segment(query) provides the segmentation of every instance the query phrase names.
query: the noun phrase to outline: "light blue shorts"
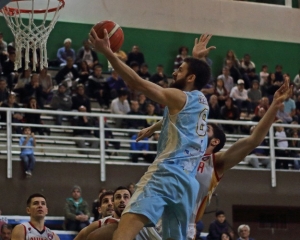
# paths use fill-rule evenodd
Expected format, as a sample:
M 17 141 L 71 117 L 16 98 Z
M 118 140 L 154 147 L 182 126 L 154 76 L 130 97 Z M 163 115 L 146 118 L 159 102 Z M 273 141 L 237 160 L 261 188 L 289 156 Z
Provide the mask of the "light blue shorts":
M 179 166 L 175 164 L 165 163 L 159 163 L 157 167 L 156 171 L 146 172 L 137 185 L 136 191 L 127 205 L 123 213 L 136 213 L 146 216 L 149 220 L 149 226 L 154 226 L 160 218 L 162 218 L 163 238 L 164 239 L 170 238 L 178 240 L 186 240 L 187 236 L 187 230 L 190 218 L 194 209 L 199 188 L 199 184 L 194 175 L 187 173 Z

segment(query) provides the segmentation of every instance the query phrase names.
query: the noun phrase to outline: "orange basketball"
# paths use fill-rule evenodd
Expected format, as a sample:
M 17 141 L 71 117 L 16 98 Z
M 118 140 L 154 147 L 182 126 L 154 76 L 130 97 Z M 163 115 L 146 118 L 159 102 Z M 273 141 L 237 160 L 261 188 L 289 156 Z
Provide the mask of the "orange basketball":
M 118 51 L 121 47 L 124 41 L 124 36 L 123 31 L 120 26 L 116 23 L 112 21 L 107 20 L 98 23 L 93 26 L 93 28 L 97 34 L 99 38 L 103 38 L 104 36 L 104 29 L 106 29 L 108 33 L 110 43 L 110 47 L 113 52 L 114 52 Z

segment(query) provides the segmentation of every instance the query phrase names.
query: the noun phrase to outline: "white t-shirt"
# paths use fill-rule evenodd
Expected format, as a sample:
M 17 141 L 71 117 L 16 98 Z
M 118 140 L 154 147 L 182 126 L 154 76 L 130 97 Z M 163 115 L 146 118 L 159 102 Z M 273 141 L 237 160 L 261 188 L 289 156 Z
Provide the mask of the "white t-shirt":
M 260 72 L 260 86 L 263 86 L 266 82 L 269 75 L 269 73 L 264 72 Z
M 276 131 L 275 133 L 275 137 L 279 138 L 277 140 L 277 146 L 282 149 L 287 149 L 288 147 L 288 140 L 287 142 L 286 137 L 287 139 L 285 131 L 281 131 L 281 132 Z

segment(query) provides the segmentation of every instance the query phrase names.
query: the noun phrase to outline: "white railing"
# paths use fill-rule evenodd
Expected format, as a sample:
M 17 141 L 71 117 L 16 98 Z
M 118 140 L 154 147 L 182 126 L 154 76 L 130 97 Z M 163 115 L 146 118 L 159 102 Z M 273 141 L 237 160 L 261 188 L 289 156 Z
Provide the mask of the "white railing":
M 123 133 L 135 133 L 139 131 L 138 129 L 127 129 L 108 127 L 110 128 L 105 128 L 105 119 L 115 119 L 119 118 L 124 119 L 161 119 L 161 117 L 140 116 L 132 115 L 122 115 L 106 113 L 89 113 L 48 110 L 39 110 L 23 108 L 0 108 L 0 112 L 6 111 L 7 120 L 6 123 L 1 121 L 0 126 L 6 126 L 6 135 L 3 136 L 6 138 L 6 145 L 0 145 L 0 149 L 6 146 L 7 164 L 7 178 L 12 178 L 12 160 L 20 160 L 12 157 L 13 148 L 20 148 L 20 145 L 14 145 L 12 139 L 23 135 L 17 134 L 12 134 L 12 126 L 22 126 L 39 127 L 55 129 L 62 129 L 70 131 L 76 129 L 99 131 L 99 139 L 94 138 L 94 141 L 99 141 L 99 148 L 94 149 L 88 148 L 68 147 L 67 149 L 75 152 L 80 151 L 91 152 L 91 154 L 83 154 L 81 158 L 77 159 L 56 160 L 44 159 L 40 161 L 59 162 L 69 162 L 92 163 L 100 163 L 100 181 L 106 181 L 106 164 L 139 165 L 144 166 L 150 164 L 142 163 L 134 163 L 127 161 L 123 162 L 106 160 L 105 152 L 115 152 L 128 154 L 133 153 L 142 153 L 142 151 L 136 151 L 123 149 L 117 150 L 105 149 L 105 141 L 114 142 L 121 142 L 126 145 L 134 140 L 128 139 L 112 138 L 106 139 L 105 136 L 105 131 L 109 131 Z M 12 123 L 12 112 L 25 113 L 38 113 L 47 116 L 49 115 L 54 116 L 58 115 L 67 116 L 85 116 L 97 118 L 99 119 L 99 125 L 92 127 L 68 126 L 62 125 L 44 124 Z M 275 165 L 276 159 L 295 160 L 300 160 L 300 158 L 280 157 L 275 157 L 275 150 L 280 148 L 275 147 L 274 142 L 277 138 L 274 137 L 274 127 L 279 126 L 287 128 L 300 128 L 300 125 L 280 124 L 273 124 L 267 137 L 269 140 L 269 147 L 259 147 L 265 149 L 270 149 L 270 157 L 257 157 L 261 159 L 266 158 L 271 158 L 271 184 L 274 188 L 276 185 L 276 174 Z M 60 142 L 70 143 L 74 140 L 86 140 L 86 137 L 54 136 L 48 136 L 36 135 L 37 143 L 35 149 L 58 150 L 64 150 L 67 148 L 59 146 Z M 219 124 L 242 125 L 250 126 L 258 124 L 256 122 L 246 121 L 228 121 L 219 119 L 217 120 L 208 120 L 211 122 Z M 39 146 L 39 142 L 46 139 L 57 144 L 54 146 Z M 227 134 L 227 139 L 238 139 L 249 135 L 233 134 Z M 224 150 L 228 148 L 232 144 L 225 144 Z M 156 144 L 156 141 L 146 141 L 150 144 Z M 300 150 L 297 148 L 289 148 L 289 150 Z M 73 154 L 66 154 L 65 157 L 67 158 Z M 47 150 L 44 156 L 49 156 L 52 154 L 47 154 Z M 149 154 L 155 154 L 155 152 L 148 151 Z M 287 138 L 287 140 L 296 140 L 293 138 Z M 58 155 L 53 153 L 54 158 Z

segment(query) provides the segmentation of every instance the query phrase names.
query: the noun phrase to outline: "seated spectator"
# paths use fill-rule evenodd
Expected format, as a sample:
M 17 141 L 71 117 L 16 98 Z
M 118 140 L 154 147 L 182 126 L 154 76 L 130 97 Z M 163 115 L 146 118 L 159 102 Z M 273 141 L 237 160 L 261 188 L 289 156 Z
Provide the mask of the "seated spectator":
M 132 51 L 128 53 L 127 58 L 126 64 L 130 66 L 131 62 L 137 62 L 139 66 L 145 62 L 144 56 L 142 52 L 140 52 L 139 46 L 135 45 L 132 47 Z
M 282 103 L 276 114 L 276 118 L 279 120 L 280 120 L 284 123 L 290 123 L 294 120 L 293 119 L 289 114 L 284 111 L 284 104 Z
M 242 110 L 243 107 L 247 108 L 247 113 L 250 114 L 251 112 L 251 105 L 249 97 L 248 99 L 248 94 L 246 89 L 244 87 L 244 80 L 240 79 L 239 81 L 238 79 L 238 85 L 234 87 L 233 87 L 230 93 L 230 97 L 234 100 L 234 102 L 238 108 L 238 109 Z
M 260 108 L 264 108 L 266 112 L 268 109 L 270 104 L 269 103 L 269 99 L 266 97 L 262 97 L 259 103 L 259 104 L 255 109 L 254 114 L 257 115 L 258 115 L 258 112 Z
M 9 89 L 12 90 L 13 88 L 14 83 L 17 81 L 19 75 L 18 71 L 15 70 L 15 65 L 16 55 L 14 51 L 9 53 L 8 58 L 2 65 L 3 76 L 6 77 L 7 83 Z
M 239 68 L 237 68 L 234 66 L 232 61 L 230 60 L 226 60 L 226 63 L 225 68 L 226 66 L 229 70 L 229 74 L 233 79 L 234 84 L 236 84 L 238 80 L 242 78 L 242 76 L 239 70 Z
M 123 122 L 123 127 L 127 129 L 133 129 L 137 130 L 140 129 L 145 128 L 147 124 L 145 119 L 127 119 L 125 118 Z M 129 115 L 134 115 L 138 116 L 139 115 L 143 115 L 139 110 L 139 105 L 138 101 L 131 101 L 130 107 L 130 111 L 126 114 Z
M 37 124 L 42 124 L 41 118 L 41 114 L 39 113 L 25 113 L 24 118 L 26 123 Z M 32 127 L 32 132 L 37 133 L 40 135 L 44 135 L 44 133 L 47 133 L 49 136 L 50 134 L 50 130 L 49 128 L 37 127 Z M 40 109 L 40 108 L 35 97 L 31 97 L 28 102 L 27 107 L 30 109 Z
M 1 106 L 1 107 L 6 108 L 19 108 L 19 106 L 16 102 L 16 96 L 14 92 L 11 92 L 8 97 L 8 100 L 4 102 Z M 14 123 L 21 123 L 23 119 L 23 115 L 21 113 L 13 112 L 12 113 L 12 117 L 11 121 Z M 1 118 L 1 122 L 7 122 L 6 119 L 6 112 L 4 111 L 2 112 L 0 112 Z M 21 127 L 19 126 L 13 126 L 13 128 L 17 134 L 21 134 L 22 132 Z
M 209 100 L 211 96 L 214 92 L 215 89 L 214 86 L 208 83 L 208 84 L 205 85 L 201 90 L 201 91 L 205 96 L 208 101 L 209 101 Z
M 284 80 L 283 74 L 282 71 L 283 68 L 282 65 L 278 65 L 280 64 L 276 65 L 275 70 L 275 79 L 281 82 L 285 81 Z
M 229 71 L 228 67 L 224 67 L 222 71 L 223 74 L 218 76 L 217 80 L 218 79 L 222 79 L 224 83 L 224 86 L 229 93 L 230 93 L 231 90 L 234 86 L 233 78 L 229 75 Z
M 241 224 L 238 228 L 238 232 L 239 238 L 236 240 L 254 240 L 254 239 L 249 237 L 250 235 L 250 227 L 248 225 L 244 224 L 242 226 Z
M 250 99 L 251 105 L 251 109 L 253 113 L 254 111 L 258 105 L 262 96 L 262 94 L 259 88 L 259 84 L 257 80 L 253 80 L 252 82 L 252 86 L 249 90 L 248 88 L 248 98 Z
M 6 101 L 7 101 L 9 94 L 9 90 L 7 88 L 7 84 L 5 79 L 1 77 L 0 80 L 0 106 Z
M 283 83 L 275 79 L 269 87 L 267 88 L 266 92 L 268 96 L 270 102 L 274 101 L 273 100 L 273 96 L 278 89 L 279 89 L 282 84 Z
M 111 106 L 111 113 L 116 114 L 124 115 L 126 114 L 130 111 L 130 107 L 127 99 L 128 97 L 128 92 L 125 90 L 120 90 L 118 94 L 118 98 L 116 98 L 112 101 Z M 117 118 L 115 119 L 116 127 L 119 128 L 120 128 L 122 124 L 122 118 Z
M 98 209 L 101 207 L 102 203 L 100 205 L 100 197 L 101 197 L 103 193 L 107 192 L 108 191 L 104 188 L 102 188 L 99 190 L 98 197 L 93 201 L 92 206 L 92 213 L 94 216 L 93 221 L 96 221 L 100 219 L 101 217 L 102 219 L 102 215 Z M 112 193 L 111 196 L 113 195 Z
M 19 141 L 19 145 L 21 149 L 20 156 L 21 160 L 23 163 L 24 167 L 24 171 L 26 175 L 26 177 L 30 177 L 32 176 L 32 172 L 34 168 L 35 164 L 34 148 L 36 145 L 36 141 L 34 133 L 31 132 L 31 128 L 29 127 L 24 127 L 23 130 L 23 135 L 26 135 L 26 137 L 22 136 Z
M 140 68 L 140 66 L 138 62 L 134 61 L 129 64 L 129 65 L 132 70 L 137 73 L 139 72 Z
M 66 93 L 66 89 L 67 90 L 64 84 L 60 84 L 58 87 L 58 89 L 54 95 L 51 102 L 51 106 L 54 110 L 63 111 L 70 111 L 72 106 L 72 100 L 71 96 Z M 56 118 L 56 125 L 62 125 L 63 115 L 59 114 L 55 116 Z
M 211 119 L 220 119 L 220 108 L 218 104 L 218 100 L 216 95 L 212 95 L 209 100 L 209 113 L 208 118 Z
M 296 75 L 293 81 L 293 83 L 297 91 L 300 89 L 300 69 L 297 75 Z
M 248 82 L 246 78 L 245 83 L 245 89 L 249 89 L 252 85 L 252 82 L 256 80 L 257 82 L 258 80 L 256 79 L 259 79 L 259 76 L 256 74 L 255 69 L 253 69 L 248 73 L 248 77 L 249 81 Z
M 207 236 L 207 240 L 219 240 L 223 232 L 225 232 L 229 230 L 230 228 L 230 226 L 226 220 L 226 219 L 224 211 L 219 210 L 219 211 L 216 212 L 215 217 L 216 217 L 215 221 L 212 222 L 209 227 L 209 232 Z
M 94 69 L 93 74 L 89 76 L 88 83 L 88 93 L 90 97 L 96 98 L 101 108 L 108 108 L 109 104 L 110 97 L 109 92 L 109 88 L 108 83 L 106 79 L 102 74 L 102 66 L 98 65 L 95 65 L 93 71 Z
M 0 233 L 0 239 L 3 240 L 11 240 L 12 233 L 12 229 L 13 229 L 12 225 L 8 224 L 2 224 L 0 230 L 1 230 Z
M 240 66 L 241 68 L 241 72 L 243 76 L 244 80 L 248 79 L 248 76 L 253 69 L 254 69 L 254 73 L 255 71 L 255 66 L 254 62 L 251 61 L 251 56 L 249 54 L 245 54 Z
M 113 53 L 123 62 L 126 63 L 127 59 L 127 54 L 123 51 L 120 49 L 117 51 Z M 111 72 L 113 68 L 110 62 L 108 60 L 108 71 Z
M 167 77 L 164 73 L 164 69 L 163 65 L 159 64 L 156 69 L 156 73 L 154 74 L 150 77 L 150 81 L 161 86 L 162 86 L 166 83 L 168 83 L 168 81 Z
M 27 70 L 23 70 L 23 71 L 18 77 L 18 79 L 16 85 L 15 84 L 13 91 L 17 93 L 18 93 L 18 90 L 21 89 L 23 90 L 25 85 L 26 84 L 30 82 L 31 80 L 31 76 L 30 78 L 31 73 L 31 69 L 29 67 Z
M 230 60 L 231 61 L 233 66 L 238 69 L 240 68 L 240 63 L 236 55 L 233 50 L 228 50 L 228 51 L 224 60 L 224 66 L 228 65 L 227 64 L 227 60 Z
M 72 197 L 66 199 L 65 208 L 64 207 L 65 215 L 64 213 L 65 219 L 65 224 L 66 230 L 76 231 L 80 231 L 85 227 L 89 225 L 89 221 L 90 215 L 88 203 L 81 197 L 81 190 L 80 186 L 76 185 L 74 185 L 72 189 Z
M 148 65 L 145 63 L 144 62 L 141 66 L 139 72 L 138 70 L 138 75 L 142 78 L 146 80 L 150 80 L 151 75 L 148 70 Z
M 88 81 L 88 79 L 91 73 L 90 68 L 86 61 L 83 61 L 79 63 L 79 78 L 78 82 L 79 84 L 83 84 L 85 85 Z
M 256 148 L 253 150 L 249 156 L 250 157 L 249 160 L 247 160 L 251 166 L 255 168 L 259 168 L 260 166 L 260 164 L 269 169 L 271 168 L 271 163 L 270 158 L 258 158 L 261 157 L 269 157 L 269 150 L 260 148 L 260 147 L 264 147 L 268 146 L 267 140 L 265 138 L 262 143 Z M 250 135 L 251 135 L 255 127 L 256 126 L 252 126 L 250 130 Z
M 295 102 L 293 98 L 293 92 L 291 91 L 290 97 L 284 101 L 284 112 L 288 114 L 293 120 L 293 121 L 297 121 L 298 123 L 298 116 L 296 114 L 296 106 Z
M 260 73 L 260 83 L 259 81 L 260 89 L 261 91 L 263 96 L 265 96 L 267 87 L 269 86 L 269 78 L 268 67 L 267 65 L 263 65 Z
M 290 155 L 292 157 L 296 158 L 300 158 L 300 141 L 296 139 L 299 138 L 300 138 L 300 129 L 298 128 L 289 128 L 287 132 L 287 136 L 290 138 L 295 138 L 289 141 L 289 146 L 293 148 L 297 148 L 297 150 L 291 150 Z M 294 169 L 299 170 L 300 170 L 300 160 L 294 160 Z M 297 121 L 293 121 L 292 123 L 291 121 L 291 125 L 293 125 L 297 126 L 298 124 L 298 122 Z
M 84 85 L 80 84 L 78 84 L 76 88 L 77 91 L 75 92 L 77 93 L 72 96 L 72 110 L 80 111 L 79 110 L 79 109 L 82 105 L 83 106 L 85 107 L 87 112 L 91 112 L 91 108 L 90 99 L 85 94 L 85 90 Z
M 121 90 L 127 90 L 127 87 L 124 81 L 123 80 L 115 70 L 113 69 L 109 78 L 107 78 L 107 82 L 110 90 L 110 99 L 114 99 L 118 96 L 118 92 Z
M 24 89 L 24 98 L 20 100 L 25 104 L 27 104 L 32 97 L 35 98 L 36 101 L 39 108 L 43 108 L 44 106 L 43 95 L 43 91 L 42 87 L 39 82 L 39 75 L 37 74 L 32 74 L 30 83 L 25 84 Z
M 79 150 L 80 153 L 85 154 L 99 154 L 99 139 L 95 137 L 91 130 L 87 129 L 74 129 L 73 132 L 75 137 L 80 137 L 86 139 L 75 139 L 76 144 L 78 148 L 82 149 L 84 148 L 88 148 L 92 149 L 92 151 L 84 150 Z M 73 124 L 74 126 L 83 127 L 92 127 L 96 124 L 94 124 L 94 119 L 88 116 L 79 116 L 73 120 Z M 83 106 L 79 107 L 79 112 L 85 113 L 87 112 L 86 107 Z
M 154 103 L 150 102 L 147 103 L 146 111 L 146 115 L 149 116 L 153 117 L 158 116 L 155 113 L 155 107 Z M 159 120 L 155 119 L 152 119 L 148 118 L 147 120 L 146 118 L 147 126 L 148 127 L 154 124 Z
M 90 48 L 90 43 L 89 45 L 88 39 L 87 39 L 83 41 L 83 45 L 79 50 L 77 54 L 77 57 L 75 62 L 78 66 L 81 62 L 86 61 L 90 69 L 91 67 L 91 70 L 94 66 L 95 65 L 99 63 L 97 54 L 94 50 Z
M 227 232 L 223 232 L 221 236 L 220 240 L 233 240 L 233 239 L 229 233 Z
M 140 93 L 139 92 L 138 99 L 139 107 L 139 111 L 144 115 L 146 114 L 147 110 L 147 99 L 145 95 L 146 94 Z
M 266 112 L 265 108 L 261 107 L 260 107 L 258 111 L 257 115 L 254 115 L 251 120 L 251 121 L 255 122 L 259 122 L 265 114 Z
M 174 66 L 173 71 L 177 71 L 179 67 L 180 67 L 183 62 L 185 58 L 189 57 L 188 52 L 188 48 L 184 46 L 181 46 L 178 50 L 178 54 L 175 59 L 174 64 Z
M 138 162 L 138 158 L 143 158 L 146 162 L 151 163 L 153 162 L 155 157 L 151 154 L 148 153 L 149 149 L 149 147 L 148 138 L 145 138 L 138 142 L 136 142 L 137 134 L 135 134 L 131 137 L 130 148 L 131 146 L 130 150 L 135 151 L 144 151 L 141 153 L 131 153 L 131 158 L 132 162 L 136 163 Z
M 224 105 L 226 100 L 229 96 L 229 93 L 225 87 L 222 78 L 218 78 L 214 88 L 214 92 L 213 94 L 217 96 L 218 102 L 219 107 L 225 106 Z
M 0 65 L 1 67 L 6 60 L 7 60 L 8 52 L 7 48 L 7 44 L 4 40 L 3 38 L 3 34 L 4 33 L 0 32 Z
M 67 63 L 68 58 L 71 58 L 73 61 L 72 66 L 75 61 L 76 56 L 75 53 L 74 49 L 71 48 L 72 39 L 68 38 L 64 40 L 64 46 L 58 49 L 57 54 L 57 58 L 60 65 L 60 66 L 64 66 L 68 64 Z
M 48 69 L 44 67 L 40 72 L 39 75 L 39 82 L 42 87 L 43 95 L 44 100 L 45 98 L 46 103 L 49 103 L 51 100 L 53 96 L 53 91 L 52 93 L 53 87 L 53 83 L 51 75 L 47 72 L 48 70 Z
M 240 113 L 238 108 L 233 104 L 233 100 L 230 98 L 229 98 L 225 101 L 225 105 L 221 108 L 221 113 L 220 115 L 221 119 L 228 120 L 239 120 Z M 236 126 L 234 125 L 224 124 L 222 126 L 224 130 L 230 133 L 232 133 L 236 131 Z
M 199 220 L 196 224 L 196 231 L 195 240 L 204 240 L 201 238 L 201 234 L 204 228 L 204 225 L 202 220 Z
M 58 84 L 66 82 L 68 88 L 70 88 L 73 86 L 75 79 L 76 81 L 79 77 L 79 74 L 77 69 L 74 66 L 74 61 L 72 57 L 67 57 L 66 59 L 66 63 L 63 68 L 59 70 L 55 77 L 56 83 Z
M 128 186 L 129 187 L 127 187 L 131 194 L 132 196 L 134 194 L 135 190 L 135 186 L 136 184 L 131 182 Z

